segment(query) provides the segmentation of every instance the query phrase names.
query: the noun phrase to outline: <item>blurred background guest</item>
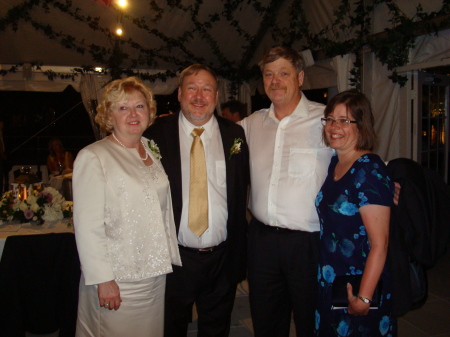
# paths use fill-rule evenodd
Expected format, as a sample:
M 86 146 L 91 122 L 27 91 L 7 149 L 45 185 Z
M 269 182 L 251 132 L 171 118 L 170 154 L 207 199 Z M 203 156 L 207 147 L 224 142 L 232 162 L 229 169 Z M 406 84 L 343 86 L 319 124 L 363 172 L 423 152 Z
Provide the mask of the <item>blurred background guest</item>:
M 47 158 L 47 166 L 50 173 L 57 174 L 68 173 L 72 171 L 73 167 L 73 160 L 74 162 L 73 156 L 69 151 L 65 151 L 64 147 L 60 139 L 56 138 L 52 138 L 49 142 L 49 154 Z
M 0 120 L 0 185 L 1 183 L 0 189 L 0 193 L 1 193 L 5 192 L 8 188 L 8 179 L 6 165 L 6 160 L 5 147 L 3 137 L 3 132 L 4 122 Z
M 82 269 L 80 285 L 77 330 L 77 336 L 163 336 L 164 302 L 166 274 L 172 272 L 172 264 L 181 265 L 173 217 L 169 182 L 160 161 L 159 151 L 154 143 L 149 149 L 150 141 L 142 136 L 142 132 L 155 120 L 156 110 L 152 92 L 137 78 L 132 77 L 113 81 L 107 85 L 95 119 L 102 129 L 111 135 L 88 146 L 79 152 L 75 164 L 73 179 L 75 209 L 74 214 L 75 233 Z
M 230 120 L 236 123 L 236 122 L 240 121 L 247 116 L 247 105 L 237 100 L 232 100 L 222 104 L 221 107 L 222 116 L 225 118 Z
M 397 336 L 396 320 L 391 314 L 392 299 L 391 294 L 391 278 L 386 265 L 389 232 L 390 208 L 393 198 L 394 186 L 389 177 L 384 163 L 379 157 L 371 152 L 375 145 L 374 120 L 369 100 L 361 93 L 352 90 L 340 93 L 331 99 L 326 108 L 322 119 L 324 143 L 337 151 L 329 164 L 328 175 L 316 199 L 316 205 L 321 224 L 318 304 L 316 314 L 316 332 L 318 336 Z M 349 304 L 347 308 L 332 310 L 332 287 L 337 278 L 347 275 L 362 275 L 359 285 L 359 292 L 354 293 L 351 285 L 347 283 L 346 290 Z M 369 310 L 375 289 L 382 279 L 382 300 L 377 310 Z

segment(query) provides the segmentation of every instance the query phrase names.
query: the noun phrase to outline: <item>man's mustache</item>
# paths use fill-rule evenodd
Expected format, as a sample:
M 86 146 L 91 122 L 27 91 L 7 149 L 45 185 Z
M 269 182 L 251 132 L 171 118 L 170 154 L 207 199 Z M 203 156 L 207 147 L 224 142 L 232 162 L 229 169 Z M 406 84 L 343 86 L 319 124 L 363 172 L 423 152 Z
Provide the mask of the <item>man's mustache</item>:
M 287 87 L 285 86 L 276 85 L 272 85 L 271 84 L 270 89 L 275 90 L 284 89 L 282 90 L 287 90 Z
M 191 104 L 195 104 L 206 105 L 208 104 L 207 101 L 206 101 L 199 99 L 195 99 L 191 101 Z

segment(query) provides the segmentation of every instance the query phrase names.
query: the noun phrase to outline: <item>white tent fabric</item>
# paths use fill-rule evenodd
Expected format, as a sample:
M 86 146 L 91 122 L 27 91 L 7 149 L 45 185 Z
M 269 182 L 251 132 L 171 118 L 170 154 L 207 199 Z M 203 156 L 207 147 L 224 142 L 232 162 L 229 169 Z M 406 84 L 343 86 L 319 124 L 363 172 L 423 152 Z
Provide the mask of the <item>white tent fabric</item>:
M 75 80 L 69 79 L 63 79 L 57 78 L 51 82 L 46 75 L 40 72 L 32 72 L 30 78 L 26 79 L 21 71 L 14 73 L 9 73 L 5 76 L 0 76 L 0 91 L 26 91 L 49 92 L 59 92 L 64 91 L 67 86 L 71 84 L 75 90 L 79 90 L 80 77 L 75 77 Z M 9 69 L 11 66 L 0 65 L 0 69 Z
M 378 136 L 378 145 L 375 151 L 383 160 L 387 161 L 399 157 L 399 144 L 398 140 L 399 130 L 399 123 L 398 114 L 401 106 L 399 100 L 399 94 L 400 88 L 398 84 L 392 83 L 388 77 L 389 73 L 384 65 L 375 59 L 374 53 L 367 53 L 364 58 L 364 73 L 363 92 L 367 95 L 371 102 L 375 120 L 375 130 Z
M 305 75 L 304 82 L 302 86 L 302 90 L 306 90 L 328 88 L 337 86 L 337 78 L 330 59 L 315 61 L 314 65 L 305 69 Z
M 243 103 L 247 105 L 247 115 L 249 115 L 252 113 L 251 108 L 251 92 L 252 92 L 249 84 L 245 83 L 240 86 L 238 99 Z
M 412 112 L 408 110 L 409 105 L 406 99 L 407 95 L 402 95 L 403 92 L 410 89 L 408 84 L 402 88 L 397 84 L 392 83 L 388 78 L 390 72 L 380 62 L 376 60 L 373 53 L 367 53 L 364 58 L 363 92 L 370 98 L 374 112 L 375 118 L 376 131 L 378 135 L 378 145 L 376 152 L 385 160 L 390 160 L 399 157 L 408 157 L 410 154 L 410 150 L 401 145 L 400 134 L 409 134 L 411 126 L 401 123 L 401 118 Z M 450 64 L 450 30 L 445 30 L 440 32 L 438 36 L 421 36 L 416 39 L 416 46 L 410 53 L 410 65 L 401 68 L 410 69 L 417 69 L 424 68 L 433 61 L 440 61 L 441 65 L 446 64 Z
M 15 73 L 9 73 L 5 76 L 0 76 L 0 90 L 5 91 L 27 91 L 50 92 L 62 92 L 68 85 L 72 85 L 76 91 L 80 91 L 80 85 L 83 75 L 74 76 L 74 79 L 62 79 L 58 77 L 51 81 L 43 72 L 50 69 L 56 73 L 66 75 L 71 75 L 72 73 L 70 67 L 42 67 L 42 71 L 36 71 L 31 73 L 31 77 L 26 79 L 22 71 L 18 71 Z M 178 87 L 178 78 L 168 78 L 166 81 L 158 80 L 152 83 L 146 80 L 146 84 L 151 87 L 155 95 L 167 95 L 172 93 Z M 101 83 L 106 83 L 110 80 L 110 76 L 99 74 L 91 74 L 100 80 Z M 9 70 L 11 65 L 0 65 L 0 69 Z M 160 70 L 152 71 L 153 75 L 161 71 Z
M 221 103 L 228 101 L 229 92 L 228 88 L 229 86 L 229 82 L 221 79 L 219 82 L 219 86 L 218 90 L 219 94 L 219 100 L 217 106 L 217 110 L 221 112 L 220 107 Z
M 448 63 L 450 63 L 450 30 L 445 30 L 440 32 L 437 36 L 434 35 L 430 36 L 426 35 L 418 37 L 416 40 L 416 48 L 410 51 L 410 64 L 419 64 L 427 62 L 448 60 Z
M 90 118 L 91 125 L 96 139 L 98 140 L 106 136 L 103 134 L 96 123 L 95 124 L 96 109 L 100 101 L 104 91 L 104 87 L 107 83 L 108 79 L 106 76 L 99 75 L 83 74 L 81 79 L 79 88 L 82 98 L 83 104 Z
M 351 77 L 350 71 L 354 68 L 353 64 L 355 60 L 355 56 L 352 54 L 345 54 L 347 55 L 337 56 L 332 59 L 333 68 L 336 74 L 337 82 L 337 88 L 339 92 L 351 89 L 350 77 Z

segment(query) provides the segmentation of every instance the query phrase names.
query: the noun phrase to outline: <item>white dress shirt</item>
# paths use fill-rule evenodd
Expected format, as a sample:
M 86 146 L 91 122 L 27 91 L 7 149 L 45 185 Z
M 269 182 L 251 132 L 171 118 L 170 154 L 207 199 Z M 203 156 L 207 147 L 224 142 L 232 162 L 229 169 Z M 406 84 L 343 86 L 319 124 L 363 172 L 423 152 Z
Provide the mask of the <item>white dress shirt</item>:
M 183 206 L 178 237 L 179 244 L 186 247 L 197 248 L 205 248 L 215 246 L 226 240 L 227 236 L 227 223 L 228 213 L 227 206 L 226 173 L 225 158 L 221 136 L 218 123 L 214 116 L 204 125 L 202 126 L 205 130 L 200 137 L 204 146 L 208 180 L 208 229 L 198 238 L 188 227 L 189 196 L 190 176 L 190 152 L 193 140 L 191 133 L 193 129 L 198 127 L 192 124 L 180 112 L 179 117 L 179 131 L 182 177 L 182 186 Z
M 323 115 L 325 105 L 309 101 L 302 92 L 302 98 L 292 114 L 280 120 L 275 117 L 273 104 L 267 109 L 260 110 L 255 112 L 240 123 L 244 129 L 249 147 L 250 155 L 251 189 L 249 207 L 253 215 L 260 221 L 268 225 L 311 232 L 319 231 L 320 227 L 315 205 L 315 198 L 327 175 L 327 171 L 333 151 L 322 142 L 322 127 L 320 119 Z

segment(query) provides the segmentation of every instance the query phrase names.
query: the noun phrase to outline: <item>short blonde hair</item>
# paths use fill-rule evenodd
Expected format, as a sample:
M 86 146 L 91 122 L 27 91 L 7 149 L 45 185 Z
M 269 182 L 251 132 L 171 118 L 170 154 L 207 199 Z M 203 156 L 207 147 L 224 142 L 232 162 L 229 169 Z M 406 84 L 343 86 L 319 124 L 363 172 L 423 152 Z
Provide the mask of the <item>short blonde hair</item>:
M 95 120 L 99 125 L 103 132 L 109 133 L 113 132 L 112 117 L 111 113 L 115 103 L 126 100 L 128 95 L 134 91 L 141 93 L 145 98 L 149 113 L 149 126 L 153 123 L 156 117 L 156 101 L 154 100 L 152 91 L 141 80 L 136 77 L 129 77 L 127 78 L 115 80 L 106 85 L 101 101 L 97 108 L 97 113 Z

